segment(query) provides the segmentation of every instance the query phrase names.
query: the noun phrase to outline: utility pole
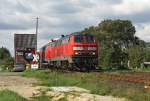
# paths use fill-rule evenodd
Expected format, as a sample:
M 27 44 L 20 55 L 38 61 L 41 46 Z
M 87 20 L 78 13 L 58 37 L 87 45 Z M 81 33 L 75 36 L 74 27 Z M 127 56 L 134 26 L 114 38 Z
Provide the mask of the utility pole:
M 37 43 L 38 33 L 39 21 L 38 22 L 39 18 L 38 16 L 36 19 L 36 34 L 35 32 L 36 36 L 36 52 L 37 50 Z

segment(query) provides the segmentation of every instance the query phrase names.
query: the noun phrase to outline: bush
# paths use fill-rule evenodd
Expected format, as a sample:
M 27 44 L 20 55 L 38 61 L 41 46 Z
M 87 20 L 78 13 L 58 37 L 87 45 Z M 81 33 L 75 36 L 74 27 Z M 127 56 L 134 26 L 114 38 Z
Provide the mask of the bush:
M 141 46 L 133 45 L 135 46 L 130 47 L 128 51 L 129 57 L 128 55 L 129 59 L 129 63 L 130 61 L 129 67 L 132 68 L 136 68 L 136 69 L 141 67 L 141 63 L 143 63 L 144 59 L 144 53 L 143 48 L 139 47 Z
M 8 70 L 8 71 L 12 69 L 13 67 L 13 58 L 9 57 L 11 58 L 8 58 L 4 60 L 1 61 L 0 67 L 1 71 L 3 71 Z
M 0 69 L 1 71 L 5 70 L 9 70 L 12 69 L 13 65 L 13 58 L 12 58 L 10 53 L 8 49 L 2 47 L 1 49 L 0 47 Z

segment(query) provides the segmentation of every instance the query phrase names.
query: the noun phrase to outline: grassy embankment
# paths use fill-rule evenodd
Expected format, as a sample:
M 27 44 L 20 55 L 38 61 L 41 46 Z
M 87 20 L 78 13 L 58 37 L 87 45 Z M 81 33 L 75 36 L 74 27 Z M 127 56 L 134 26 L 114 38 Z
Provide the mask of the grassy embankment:
M 0 101 L 28 101 L 26 99 L 11 91 L 7 90 L 2 90 L 4 91 L 0 91 Z
M 7 90 L 3 90 L 1 91 L 0 92 L 0 101 L 28 101 L 28 100 L 22 97 L 16 93 L 12 91 Z M 46 96 L 42 96 L 38 97 L 35 97 L 31 100 L 34 101 L 51 101 L 51 98 L 50 98 Z
M 76 86 L 81 87 L 87 89 L 91 91 L 91 93 L 95 94 L 104 95 L 110 95 L 120 97 L 124 97 L 132 101 L 150 101 L 150 91 L 144 89 L 143 86 L 143 85 L 132 83 L 121 81 L 115 81 L 109 80 L 105 78 L 99 77 L 100 73 L 81 73 L 77 72 L 71 73 L 67 73 L 52 71 L 54 72 L 47 70 L 38 70 L 36 71 L 26 71 L 21 75 L 28 77 L 33 77 L 37 78 L 41 80 L 42 81 L 38 83 L 38 85 L 51 86 Z

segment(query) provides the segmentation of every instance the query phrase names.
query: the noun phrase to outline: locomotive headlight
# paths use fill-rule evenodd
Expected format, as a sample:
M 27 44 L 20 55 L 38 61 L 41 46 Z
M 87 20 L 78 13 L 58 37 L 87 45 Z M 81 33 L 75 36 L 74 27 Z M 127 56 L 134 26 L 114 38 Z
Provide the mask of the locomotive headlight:
M 75 52 L 75 55 L 78 55 L 80 53 Z
M 73 50 L 83 50 L 85 48 L 81 47 L 75 46 L 77 47 L 73 47 Z
M 88 47 L 88 50 L 96 50 L 98 48 L 94 47 Z
M 96 53 L 94 52 L 92 52 L 92 55 L 96 55 Z

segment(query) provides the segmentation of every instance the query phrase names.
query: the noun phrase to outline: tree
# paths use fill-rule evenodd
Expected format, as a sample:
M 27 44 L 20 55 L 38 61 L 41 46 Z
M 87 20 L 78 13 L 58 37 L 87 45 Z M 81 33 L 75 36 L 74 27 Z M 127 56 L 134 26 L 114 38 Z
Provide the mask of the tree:
M 10 53 L 8 49 L 6 48 L 2 48 L 4 47 L 0 48 L 0 69 L 4 70 L 12 68 L 13 64 L 13 58 L 12 58 Z
M 128 49 L 129 63 L 129 67 L 132 68 L 136 68 L 136 69 L 141 67 L 141 63 L 145 62 L 144 61 L 144 52 L 143 48 L 138 45 L 135 45 L 133 46 Z
M 108 67 L 113 67 L 118 69 L 122 69 L 123 67 L 127 67 L 128 59 L 129 58 L 128 55 L 129 54 L 128 51 L 129 47 L 136 45 L 144 46 L 144 41 L 140 40 L 139 38 L 135 36 L 135 28 L 132 23 L 131 21 L 127 20 L 105 20 L 96 26 L 92 26 L 88 28 L 86 28 L 83 32 L 93 33 L 96 36 L 99 46 L 100 65 Z
M 135 28 L 132 24 L 131 21 L 125 20 L 105 20 L 101 22 L 97 28 L 99 31 L 98 35 L 99 34 L 100 37 L 102 35 L 105 40 L 111 41 L 112 46 L 113 44 L 117 44 L 121 49 L 121 47 L 125 47 L 125 48 L 129 46 L 127 45 L 131 42 L 134 42 L 135 34 Z
M 3 47 L 1 48 L 0 49 L 0 58 L 1 60 L 5 59 L 9 57 L 11 57 L 11 55 L 8 49 Z
M 144 61 L 146 62 L 150 62 L 150 48 L 147 48 L 147 46 L 144 50 Z

